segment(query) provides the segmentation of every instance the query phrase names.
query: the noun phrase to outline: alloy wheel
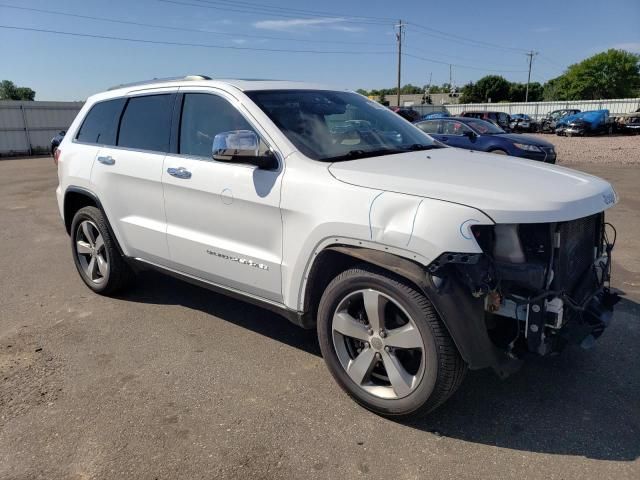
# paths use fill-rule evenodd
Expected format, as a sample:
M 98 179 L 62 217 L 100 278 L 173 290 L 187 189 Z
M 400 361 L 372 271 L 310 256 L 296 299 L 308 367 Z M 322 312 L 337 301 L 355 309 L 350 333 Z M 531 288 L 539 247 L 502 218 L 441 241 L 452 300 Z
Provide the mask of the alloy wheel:
M 341 300 L 333 315 L 332 324 L 332 338 L 334 347 L 341 365 L 353 382 L 369 393 L 377 397 L 387 399 L 399 399 L 407 396 L 415 390 L 419 385 L 425 370 L 425 346 L 421 335 L 414 321 L 404 308 L 390 296 L 373 289 L 365 289 L 350 293 Z
M 108 259 L 103 238 L 95 223 L 89 220 L 84 220 L 78 226 L 75 237 L 76 247 L 76 254 L 80 265 L 84 273 L 92 283 L 100 284 L 107 280 L 109 273 L 109 266 Z

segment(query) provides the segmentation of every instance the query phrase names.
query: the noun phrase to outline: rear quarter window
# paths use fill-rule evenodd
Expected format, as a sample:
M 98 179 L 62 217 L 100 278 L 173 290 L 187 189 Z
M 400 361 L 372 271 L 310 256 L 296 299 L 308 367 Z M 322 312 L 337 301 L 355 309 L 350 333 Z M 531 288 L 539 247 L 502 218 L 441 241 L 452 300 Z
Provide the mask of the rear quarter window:
M 76 137 L 77 142 L 105 145 L 115 145 L 118 123 L 122 109 L 126 101 L 123 97 L 118 99 L 110 100 L 97 103 L 92 107 L 83 122 Z
M 440 121 L 426 121 L 416 124 L 416 126 L 426 133 L 433 134 L 437 134 L 439 129 Z
M 172 105 L 174 96 L 170 94 L 160 94 L 130 98 L 123 113 L 118 136 L 117 145 L 122 147 L 143 150 L 167 152 L 169 146 Z

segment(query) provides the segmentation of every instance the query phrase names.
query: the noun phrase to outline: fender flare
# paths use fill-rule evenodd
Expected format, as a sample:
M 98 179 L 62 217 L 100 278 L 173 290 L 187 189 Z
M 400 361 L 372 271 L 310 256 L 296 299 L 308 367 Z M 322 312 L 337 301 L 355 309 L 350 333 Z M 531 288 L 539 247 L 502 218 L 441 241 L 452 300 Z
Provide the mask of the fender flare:
M 112 238 L 114 239 L 118 250 L 121 255 L 126 258 L 126 256 L 120 245 L 120 241 L 115 233 L 105 210 L 98 196 L 93 192 L 85 188 L 71 185 L 65 191 L 63 202 L 63 212 L 66 212 L 66 204 L 69 193 L 75 193 L 83 195 L 91 199 L 102 213 L 106 219 L 108 228 Z M 70 234 L 71 223 L 73 219 L 67 219 L 65 216 L 64 220 L 67 233 Z

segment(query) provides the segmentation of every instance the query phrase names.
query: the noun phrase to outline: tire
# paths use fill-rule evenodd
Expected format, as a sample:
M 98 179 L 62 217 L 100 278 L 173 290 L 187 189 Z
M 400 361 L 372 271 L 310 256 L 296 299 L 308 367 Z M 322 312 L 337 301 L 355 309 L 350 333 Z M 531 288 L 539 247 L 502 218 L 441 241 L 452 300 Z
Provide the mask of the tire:
M 90 289 L 99 294 L 110 295 L 122 290 L 129 284 L 134 275 L 130 267 L 125 261 L 119 251 L 106 219 L 103 214 L 98 208 L 90 206 L 80 209 L 74 216 L 71 228 L 71 247 L 75 265 L 83 281 Z
M 494 149 L 496 150 L 491 150 L 489 153 L 497 154 L 502 155 L 507 155 L 509 154 L 505 151 L 501 149 Z
M 326 365 L 339 386 L 362 406 L 378 414 L 395 417 L 426 414 L 446 401 L 460 385 L 466 372 L 466 366 L 446 329 L 428 299 L 402 279 L 366 265 L 345 271 L 335 278 L 324 291 L 318 309 L 317 325 L 319 342 Z M 364 303 L 366 297 L 371 305 L 377 305 L 374 311 L 383 312 L 383 320 L 376 325 L 376 315 L 368 315 Z M 381 325 L 386 331 L 377 333 L 367 329 Z M 408 377 L 411 382 L 399 381 Z M 411 347 L 420 344 L 419 348 Z

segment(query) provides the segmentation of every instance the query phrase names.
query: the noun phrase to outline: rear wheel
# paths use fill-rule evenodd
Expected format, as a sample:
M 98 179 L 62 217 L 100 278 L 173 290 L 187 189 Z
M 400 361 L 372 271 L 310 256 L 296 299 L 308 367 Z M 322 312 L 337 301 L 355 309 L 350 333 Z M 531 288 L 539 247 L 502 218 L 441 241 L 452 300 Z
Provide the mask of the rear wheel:
M 72 251 L 76 267 L 82 279 L 88 287 L 97 293 L 106 295 L 114 293 L 128 285 L 133 275 L 132 270 L 122 257 L 116 246 L 115 242 L 103 213 L 96 207 L 89 206 L 81 209 L 74 216 L 71 228 L 71 241 Z
M 318 337 L 325 362 L 339 385 L 361 405 L 381 415 L 400 416 L 431 411 L 453 394 L 463 380 L 466 367 L 450 337 L 427 298 L 401 279 L 393 278 L 367 266 L 346 271 L 332 281 L 323 294 L 318 311 Z

